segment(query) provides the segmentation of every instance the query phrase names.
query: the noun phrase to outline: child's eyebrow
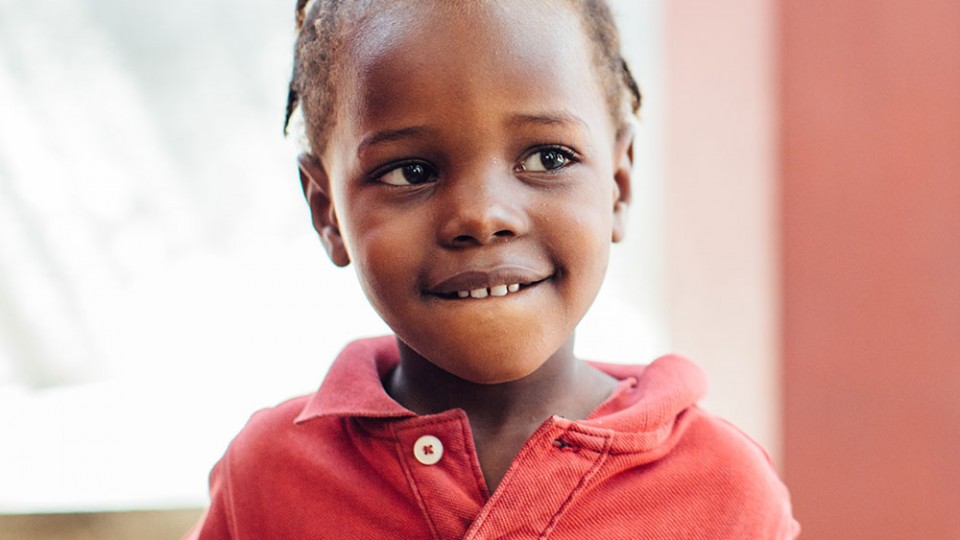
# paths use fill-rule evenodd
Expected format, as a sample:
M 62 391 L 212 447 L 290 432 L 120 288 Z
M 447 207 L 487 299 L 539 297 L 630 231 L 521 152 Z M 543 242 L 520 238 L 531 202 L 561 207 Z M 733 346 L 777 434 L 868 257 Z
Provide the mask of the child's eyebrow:
M 561 111 L 559 112 L 528 114 L 524 113 L 513 114 L 507 121 L 507 125 L 511 127 L 520 127 L 530 124 L 564 127 L 577 127 L 586 131 L 590 131 L 588 124 L 581 118 L 571 113 Z M 435 135 L 437 130 L 428 126 L 421 125 L 392 130 L 386 130 L 376 131 L 363 136 L 358 146 L 357 153 L 361 154 L 367 149 L 372 146 L 404 139 Z
M 582 119 L 574 114 L 562 111 L 557 112 L 533 114 L 515 114 L 509 119 L 508 124 L 513 127 L 518 127 L 527 124 L 536 124 L 550 126 L 570 127 L 576 126 L 588 132 L 590 131 L 588 124 Z
M 408 138 L 414 138 L 434 134 L 436 130 L 427 126 L 412 126 L 406 128 L 390 130 L 377 131 L 363 136 L 358 146 L 358 154 L 362 154 L 364 150 L 374 145 L 386 143 Z

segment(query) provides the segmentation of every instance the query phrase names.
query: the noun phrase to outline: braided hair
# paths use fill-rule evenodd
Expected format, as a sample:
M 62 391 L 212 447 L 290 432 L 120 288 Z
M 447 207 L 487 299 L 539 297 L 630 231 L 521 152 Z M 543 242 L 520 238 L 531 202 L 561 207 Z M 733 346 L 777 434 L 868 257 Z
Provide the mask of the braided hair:
M 295 15 L 297 37 L 295 47 L 293 71 L 289 87 L 284 126 L 285 135 L 297 107 L 301 109 L 307 137 L 313 152 L 320 153 L 325 149 L 332 126 L 337 97 L 337 81 L 341 71 L 341 50 L 348 25 L 356 25 L 362 16 L 363 8 L 368 7 L 376 0 L 297 0 Z M 641 92 L 621 52 L 620 36 L 611 10 L 606 0 L 564 0 L 574 8 L 580 18 L 587 36 L 593 45 L 593 59 L 614 123 L 621 129 L 626 126 L 629 116 L 638 114 L 641 104 Z

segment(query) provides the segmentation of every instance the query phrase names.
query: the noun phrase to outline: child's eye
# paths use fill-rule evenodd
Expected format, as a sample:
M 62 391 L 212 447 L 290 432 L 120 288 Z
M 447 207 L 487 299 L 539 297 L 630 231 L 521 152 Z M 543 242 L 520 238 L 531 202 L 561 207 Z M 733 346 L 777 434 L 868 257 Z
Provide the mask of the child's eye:
M 559 147 L 552 147 L 550 148 L 542 149 L 532 153 L 521 162 L 518 167 L 518 172 L 546 172 L 558 170 L 568 166 L 577 161 L 572 152 Z
M 378 177 L 377 181 L 387 184 L 397 186 L 416 185 L 431 181 L 435 176 L 435 171 L 429 165 L 422 163 L 408 163 L 393 168 Z

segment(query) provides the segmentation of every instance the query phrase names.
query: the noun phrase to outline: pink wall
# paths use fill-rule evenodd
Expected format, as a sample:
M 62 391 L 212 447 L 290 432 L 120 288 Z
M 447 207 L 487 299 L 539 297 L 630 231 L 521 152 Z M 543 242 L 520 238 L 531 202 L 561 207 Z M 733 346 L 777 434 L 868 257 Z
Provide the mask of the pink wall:
M 960 3 L 955 0 L 820 0 L 780 1 L 781 138 L 783 287 L 784 465 L 805 539 L 960 539 Z
M 779 389 L 777 182 L 776 149 L 776 34 L 772 0 L 739 0 L 735 3 L 694 0 L 665 0 L 666 42 L 664 227 L 665 231 L 665 307 L 671 348 L 692 358 L 706 370 L 711 387 L 704 406 L 731 420 L 777 455 L 779 442 Z M 651 101 L 650 108 L 664 108 L 664 103 Z

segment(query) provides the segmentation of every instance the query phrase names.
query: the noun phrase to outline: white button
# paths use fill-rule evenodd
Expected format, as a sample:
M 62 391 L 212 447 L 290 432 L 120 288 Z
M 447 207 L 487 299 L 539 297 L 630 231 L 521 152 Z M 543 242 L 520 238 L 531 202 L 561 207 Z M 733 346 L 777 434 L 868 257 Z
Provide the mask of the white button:
M 440 440 L 434 436 L 430 435 L 424 435 L 417 439 L 414 445 L 414 456 L 422 465 L 433 465 L 440 461 L 443 453 L 443 446 Z

